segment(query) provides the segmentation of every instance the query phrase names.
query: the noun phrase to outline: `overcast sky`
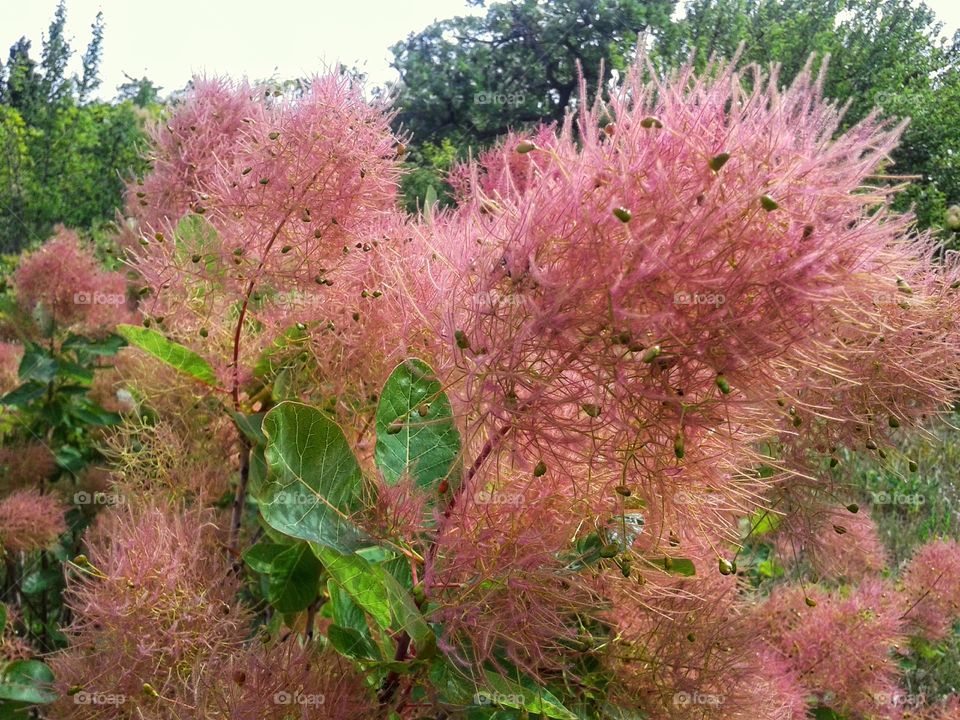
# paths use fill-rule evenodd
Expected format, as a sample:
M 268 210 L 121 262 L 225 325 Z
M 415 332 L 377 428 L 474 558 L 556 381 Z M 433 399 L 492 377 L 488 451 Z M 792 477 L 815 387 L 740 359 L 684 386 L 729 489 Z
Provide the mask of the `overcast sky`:
M 435 20 L 478 10 L 467 7 L 465 0 L 232 0 L 67 0 L 68 21 L 67 36 L 72 39 L 76 65 L 90 37 L 90 26 L 98 11 L 103 11 L 106 24 L 100 95 L 111 99 L 126 73 L 135 77 L 147 76 L 167 92 L 183 87 L 194 73 L 223 73 L 255 79 L 300 77 L 314 73 L 338 61 L 366 71 L 373 83 L 381 84 L 395 76 L 389 66 L 391 45 Z M 41 43 L 58 0 L 0 0 L 0 52 L 5 62 L 8 47 L 24 34 L 33 41 L 37 58 Z M 960 25 L 960 3 L 956 0 L 929 0 L 951 35 Z

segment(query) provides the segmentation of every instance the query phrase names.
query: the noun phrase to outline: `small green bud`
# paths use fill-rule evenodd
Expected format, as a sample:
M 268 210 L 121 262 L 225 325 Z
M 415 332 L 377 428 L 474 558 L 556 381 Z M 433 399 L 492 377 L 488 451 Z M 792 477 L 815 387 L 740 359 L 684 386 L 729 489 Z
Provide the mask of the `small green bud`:
M 279 132 L 275 131 L 269 133 L 269 136 L 268 134 L 269 139 L 274 140 L 278 139 L 279 135 Z
M 721 393 L 726 395 L 731 393 L 731 388 L 726 378 L 722 375 L 718 375 L 716 378 L 716 384 Z
M 806 596 L 804 600 L 806 605 L 812 608 L 817 606 L 817 601 L 812 598 L 808 596 Z
M 833 529 L 837 534 L 842 535 L 847 533 L 847 529 L 845 526 L 839 525 L 833 525 Z
M 259 180 L 259 184 L 264 185 L 264 186 L 269 184 L 269 178 L 262 178 Z
M 908 463 L 908 467 L 910 472 L 915 474 L 918 470 L 918 463 L 914 460 L 910 459 Z
M 725 165 L 730 158 L 730 154 L 724 152 L 715 156 L 709 160 L 708 165 L 712 171 L 717 172 Z
M 900 420 L 896 417 L 892 415 L 888 419 L 888 423 L 889 427 L 895 429 L 901 426 Z
M 585 414 L 592 418 L 598 417 L 601 413 L 602 409 L 600 405 L 589 403 L 582 403 L 581 408 Z
M 628 209 L 624 207 L 618 207 L 613 209 L 613 213 L 617 219 L 624 223 L 628 223 L 632 218 L 632 212 Z
M 252 167 L 247 167 L 243 168 L 241 172 L 241 175 L 247 175 L 252 171 Z
M 624 497 L 628 497 L 631 496 L 632 492 L 628 486 L 624 485 L 620 485 L 615 488 L 616 493 Z
M 456 330 L 454 334 L 456 344 L 459 349 L 465 350 L 470 348 L 470 343 L 469 339 L 464 331 L 460 330 Z
M 657 118 L 653 116 L 647 116 L 640 121 L 640 126 L 646 129 L 653 128 L 659 129 L 663 128 L 662 122 Z
M 620 549 L 619 545 L 615 543 L 607 543 L 601 547 L 599 554 L 601 558 L 609 559 L 615 557 L 619 553 Z
M 199 330 L 199 335 L 204 338 L 208 337 L 208 329 L 204 327 Z
M 779 208 L 779 204 L 769 195 L 763 195 L 760 200 L 762 208 L 766 211 L 771 212 Z
M 854 514 L 858 513 L 859 509 L 859 505 L 855 503 L 851 503 L 846 506 L 846 508 L 850 513 Z
M 528 141 L 521 141 L 516 147 L 516 152 L 520 154 L 525 154 L 537 149 L 537 145 L 532 142 Z
M 734 573 L 734 567 L 732 563 L 728 560 L 724 558 L 720 558 L 718 563 L 719 569 L 720 574 L 726 576 L 730 575 Z
M 544 475 L 547 471 L 547 467 L 544 461 L 541 459 L 536 465 L 533 471 L 533 477 L 540 477 Z
M 659 345 L 655 345 L 646 349 L 641 357 L 641 360 L 646 363 L 650 363 L 654 361 L 661 353 L 661 349 Z
M 195 263 L 199 263 L 203 257 L 199 254 L 193 254 L 191 258 L 192 262 Z
M 290 245 L 286 245 L 281 248 L 281 252 L 282 254 L 286 254 L 290 252 L 292 250 L 292 246 Z
M 677 459 L 683 459 L 685 455 L 685 447 L 684 437 L 682 433 L 678 432 L 674 439 L 674 452 Z

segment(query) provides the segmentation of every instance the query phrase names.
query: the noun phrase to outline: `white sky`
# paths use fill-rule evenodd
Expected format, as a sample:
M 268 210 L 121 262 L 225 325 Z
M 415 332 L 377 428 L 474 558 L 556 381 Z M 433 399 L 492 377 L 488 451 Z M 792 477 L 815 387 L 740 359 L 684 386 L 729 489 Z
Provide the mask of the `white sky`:
M 68 23 L 67 34 L 75 51 L 74 62 L 76 67 L 90 37 L 90 26 L 97 12 L 103 10 L 106 24 L 99 96 L 112 98 L 125 73 L 137 78 L 145 75 L 168 92 L 182 88 L 194 73 L 223 73 L 255 79 L 300 77 L 319 71 L 339 61 L 367 72 L 375 85 L 396 77 L 390 66 L 389 46 L 435 20 L 477 11 L 459 0 L 67 0 Z M 0 56 L 5 62 L 9 46 L 24 34 L 34 42 L 34 57 L 39 57 L 40 43 L 52 17 L 58 0 L 0 0 Z M 955 0 L 926 0 L 945 24 L 945 32 L 950 35 L 960 26 L 960 3 Z

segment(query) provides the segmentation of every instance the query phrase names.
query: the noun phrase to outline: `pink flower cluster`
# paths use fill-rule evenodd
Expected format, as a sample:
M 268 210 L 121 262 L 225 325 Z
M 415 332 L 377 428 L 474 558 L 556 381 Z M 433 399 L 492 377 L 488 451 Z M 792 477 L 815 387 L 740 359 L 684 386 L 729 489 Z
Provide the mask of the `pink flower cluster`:
M 78 325 L 93 332 L 126 321 L 129 317 L 126 280 L 122 274 L 102 269 L 90 250 L 82 244 L 75 232 L 59 227 L 55 236 L 36 251 L 26 256 L 21 262 L 14 276 L 15 295 L 22 308 L 40 321 L 41 326 L 47 325 L 51 328 L 65 328 Z
M 22 489 L 9 494 L 0 501 L 0 548 L 7 554 L 27 552 L 49 548 L 66 529 L 64 517 L 65 508 L 62 502 L 55 496 L 41 493 L 33 489 Z

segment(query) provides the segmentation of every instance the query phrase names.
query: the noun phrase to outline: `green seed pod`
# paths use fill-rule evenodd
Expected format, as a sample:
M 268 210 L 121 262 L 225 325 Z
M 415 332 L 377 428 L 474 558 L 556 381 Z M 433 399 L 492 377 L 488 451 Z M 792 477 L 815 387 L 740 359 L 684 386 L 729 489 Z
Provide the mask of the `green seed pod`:
M 326 280 L 320 275 L 316 275 L 314 279 L 315 283 L 321 285 L 325 284 Z
M 854 514 L 858 513 L 859 509 L 859 505 L 855 503 L 851 503 L 846 506 L 846 508 L 850 513 Z
M 80 685 L 73 685 L 68 688 L 66 695 L 73 696 L 79 693 L 84 688 Z
M 888 419 L 888 423 L 889 427 L 894 428 L 899 428 L 901 425 L 900 421 L 896 416 L 891 415 Z
M 726 164 L 730 157 L 729 153 L 724 152 L 715 156 L 709 160 L 708 165 L 712 171 L 717 172 Z
M 795 415 L 792 422 L 793 426 L 798 428 L 802 425 L 803 421 L 801 417 L 799 415 Z
M 160 696 L 158 692 L 152 685 L 148 683 L 144 683 L 142 687 L 144 693 L 150 697 L 155 698 L 159 698 Z
M 150 244 L 148 240 L 146 238 L 142 237 L 140 237 L 138 242 L 143 246 L 147 246 Z
M 669 572 L 673 569 L 673 559 L 669 557 L 664 557 L 664 569 Z
M 631 496 L 632 492 L 628 486 L 624 485 L 620 485 L 615 487 L 615 492 L 624 497 L 627 497 Z
M 815 229 L 813 225 L 808 224 L 803 227 L 802 237 L 805 239 L 810 237 L 813 233 Z
M 718 375 L 716 378 L 716 384 L 721 393 L 726 395 L 731 393 L 731 388 L 726 378 L 722 375 Z
M 686 639 L 690 642 L 695 642 L 696 637 L 694 633 L 691 632 L 686 635 Z
M 470 348 L 470 343 L 469 339 L 465 333 L 461 330 L 456 330 L 454 335 L 456 344 L 459 349 L 465 350 Z
M 662 353 L 661 349 L 659 345 L 655 345 L 646 349 L 641 357 L 641 360 L 646 363 L 651 363 Z
M 264 186 L 269 184 L 269 178 L 262 178 L 259 180 L 259 184 L 264 185 Z
M 734 568 L 732 563 L 728 560 L 724 558 L 719 558 L 719 562 L 718 562 L 720 574 L 726 576 L 730 575 L 734 573 Z
M 360 320 L 360 314 L 359 312 L 355 312 L 352 314 L 352 318 L 355 322 Z
M 319 239 L 322 237 L 322 232 L 318 227 L 314 232 L 314 238 Z
M 808 596 L 806 596 L 804 600 L 806 605 L 812 608 L 817 606 L 817 601 L 812 598 Z
M 279 132 L 275 131 L 269 133 L 268 137 L 272 140 L 276 140 L 279 136 Z
M 521 141 L 516 147 L 516 152 L 520 154 L 525 154 L 537 149 L 537 145 L 532 142 L 528 141 Z
M 429 403 L 421 403 L 417 409 L 418 415 L 421 417 L 425 417 L 429 412 Z
M 547 467 L 544 461 L 540 460 L 535 467 L 533 471 L 533 477 L 540 477 L 544 475 L 547 471 Z
M 678 432 L 674 439 L 674 452 L 677 459 L 683 459 L 685 454 L 685 446 L 684 437 L 682 432 Z
M 621 574 L 626 578 L 630 576 L 632 568 L 632 564 L 629 558 L 624 558 L 620 565 Z
M 913 291 L 903 278 L 898 276 L 896 279 L 896 284 L 899 292 L 906 295 L 912 295 Z
M 653 116 L 647 116 L 640 121 L 640 126 L 646 129 L 653 128 L 659 129 L 663 128 L 662 122 L 657 118 Z
M 193 254 L 191 258 L 192 262 L 195 263 L 199 263 L 203 257 L 199 254 Z
M 960 280 L 954 282 L 950 284 L 950 289 L 957 290 L 955 289 L 960 289 Z
M 771 212 L 779 208 L 779 204 L 769 195 L 763 195 L 760 200 L 761 205 L 766 212 Z
M 609 559 L 615 557 L 619 553 L 620 549 L 619 545 L 615 543 L 607 543 L 601 547 L 599 553 L 601 558 Z
M 143 321 L 143 326 L 148 328 L 151 326 L 151 322 L 150 318 L 145 318 Z
M 833 529 L 837 534 L 842 535 L 847 533 L 847 529 L 845 526 L 839 525 L 833 525 Z
M 292 250 L 292 246 L 288 245 L 286 245 L 281 248 L 281 252 L 282 254 L 286 254 L 288 253 Z
M 252 171 L 252 167 L 247 167 L 243 168 L 241 172 L 241 175 L 247 175 Z
M 865 444 L 865 447 L 870 450 L 876 450 L 878 449 L 878 445 L 876 443 L 873 439 L 868 439 Z
M 233 250 L 233 254 L 236 256 L 242 256 L 245 252 L 244 248 L 240 247 L 238 247 Z
M 394 435 L 399 433 L 402 429 L 404 424 L 402 419 L 398 419 L 394 421 L 388 425 L 386 431 L 388 435 Z
M 831 457 L 830 460 L 829 465 L 831 469 L 836 468 L 839 464 L 839 459 L 835 457 Z
M 628 209 L 624 207 L 618 207 L 613 210 L 614 216 L 622 222 L 627 224 L 632 218 L 632 212 Z
M 909 471 L 912 473 L 916 473 L 918 470 L 918 463 L 914 460 L 910 459 L 908 463 Z
M 209 332 L 207 328 L 204 327 L 199 330 L 199 335 L 204 338 L 208 337 Z
M 581 408 L 585 414 L 592 418 L 598 417 L 601 413 L 602 409 L 600 405 L 589 403 L 582 403 Z

